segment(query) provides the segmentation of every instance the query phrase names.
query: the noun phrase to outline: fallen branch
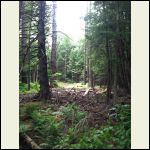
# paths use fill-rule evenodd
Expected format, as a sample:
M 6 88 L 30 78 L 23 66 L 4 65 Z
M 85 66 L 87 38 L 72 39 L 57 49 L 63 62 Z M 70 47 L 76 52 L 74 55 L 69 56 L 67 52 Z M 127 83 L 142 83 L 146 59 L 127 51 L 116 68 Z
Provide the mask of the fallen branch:
M 65 96 L 66 98 L 68 96 L 73 89 L 75 89 L 75 87 L 72 87 L 67 93 Z
M 27 144 L 29 144 L 30 145 L 32 149 L 43 149 L 37 145 L 34 141 L 34 140 L 30 138 L 27 134 L 25 134 L 23 135 L 25 140 L 26 140 Z
M 90 88 L 88 88 L 83 95 L 84 98 L 89 92 Z

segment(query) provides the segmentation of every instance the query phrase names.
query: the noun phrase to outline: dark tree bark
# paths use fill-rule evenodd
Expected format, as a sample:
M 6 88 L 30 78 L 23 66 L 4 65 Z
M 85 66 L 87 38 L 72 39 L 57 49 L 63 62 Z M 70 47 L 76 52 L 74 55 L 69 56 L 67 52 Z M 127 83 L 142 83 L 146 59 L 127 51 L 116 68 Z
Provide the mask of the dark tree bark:
M 56 1 L 52 1 L 53 3 L 53 8 L 52 12 L 53 12 L 52 16 L 53 20 L 52 27 L 52 44 L 51 59 L 51 69 L 53 74 L 56 73 L 57 69 L 56 68 L 56 55 L 57 47 L 56 42 L 57 44 L 57 39 L 56 24 Z
M 21 33 L 22 37 L 25 35 L 26 35 L 25 27 L 26 25 L 26 16 L 22 14 L 25 12 L 25 1 L 21 1 L 23 2 L 20 2 L 20 14 L 19 18 L 20 16 L 20 21 L 19 21 L 21 29 Z M 20 74 L 21 81 L 24 83 L 27 83 L 27 72 L 24 70 L 25 60 L 22 65 L 22 68 L 19 69 L 22 70 Z M 26 38 L 21 38 L 21 51 L 23 54 L 24 56 L 26 53 L 26 45 L 27 43 Z
M 19 2 L 19 27 L 20 29 L 21 22 L 22 10 L 21 12 L 22 8 L 22 3 L 24 2 L 20 1 Z
M 31 70 L 30 64 L 31 66 L 30 61 L 31 58 L 30 55 L 31 41 L 30 42 L 31 32 L 31 27 L 32 23 L 31 25 L 32 19 L 32 17 L 30 18 L 29 27 L 29 34 L 28 32 L 29 37 L 28 41 L 29 49 L 27 54 L 28 66 L 28 90 L 30 90 L 30 86 L 31 76 L 31 71 L 30 68 Z M 31 8 L 31 15 L 30 13 L 31 17 L 33 14 L 33 7 L 31 4 L 30 8 L 31 6 L 30 10 Z
M 112 86 L 111 82 L 112 78 L 112 69 L 111 65 L 112 67 L 111 62 L 111 55 L 109 47 L 108 38 L 106 34 L 106 48 L 108 59 L 107 57 L 108 61 L 108 65 L 107 63 L 108 68 L 107 77 L 107 104 L 110 104 L 111 94 Z
M 50 99 L 51 94 L 49 90 L 48 76 L 47 71 L 47 58 L 45 50 L 45 9 L 46 1 L 39 1 L 39 12 L 38 29 L 38 52 L 39 66 L 38 70 L 39 80 L 40 87 L 39 96 L 40 98 L 45 100 Z
M 126 40 L 124 38 L 122 31 L 124 29 L 121 29 L 120 20 L 121 12 L 119 11 L 120 6 L 120 2 L 118 1 L 115 3 L 118 5 L 116 5 L 118 17 L 117 26 L 117 30 L 118 34 L 116 39 L 117 47 L 116 46 L 117 53 L 118 63 L 119 61 L 117 70 L 118 74 L 118 86 L 124 89 L 125 89 L 128 94 L 131 94 L 131 50 L 130 52 L 131 46 L 127 46 L 125 42 Z M 131 30 L 130 24 L 129 23 L 126 27 L 128 28 L 128 32 L 132 31 Z M 128 7 L 129 9 L 130 12 L 131 10 L 131 2 Z M 128 36 L 129 41 L 131 40 L 131 34 L 130 37 Z M 130 45 L 131 45 L 130 42 L 127 44 Z M 131 17 L 129 16 L 128 16 L 129 18 Z
M 117 35 L 116 42 L 116 46 L 114 54 L 115 59 L 114 66 L 114 97 L 113 102 L 114 104 L 117 99 L 117 72 L 118 68 L 117 61 L 118 60 L 117 56 L 118 46 L 118 42 L 119 28 L 119 3 L 120 2 L 116 1 L 116 8 L 117 12 L 116 17 L 116 31 Z
M 105 47 L 106 45 L 107 60 L 107 98 L 106 103 L 108 104 L 112 103 L 110 101 L 111 97 L 112 83 L 111 84 L 112 78 L 112 62 L 111 64 L 112 60 L 111 62 L 112 57 L 111 59 L 112 55 L 109 47 L 109 43 L 108 34 L 107 33 L 108 29 L 107 25 L 106 25 L 105 30 L 106 28 L 106 42 Z M 106 23 L 107 24 L 107 20 L 106 17 L 108 16 L 107 12 L 108 13 L 105 7 L 105 3 L 107 2 L 103 1 L 103 8 L 106 14 L 105 18 L 105 25 Z

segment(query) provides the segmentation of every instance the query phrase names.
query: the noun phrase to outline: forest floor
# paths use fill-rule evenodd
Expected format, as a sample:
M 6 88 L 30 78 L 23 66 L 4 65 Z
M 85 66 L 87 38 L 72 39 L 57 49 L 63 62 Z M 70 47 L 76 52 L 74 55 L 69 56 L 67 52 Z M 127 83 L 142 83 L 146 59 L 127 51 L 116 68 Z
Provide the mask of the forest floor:
M 57 111 L 60 106 L 64 106 L 69 104 L 74 103 L 78 105 L 82 111 L 86 111 L 87 112 L 91 115 L 92 121 L 94 124 L 96 123 L 100 124 L 104 122 L 105 122 L 106 119 L 104 113 L 108 108 L 105 102 L 106 93 L 105 91 L 107 90 L 103 89 L 98 89 L 100 90 L 94 89 L 93 91 L 93 89 L 79 88 L 72 87 L 72 88 L 53 88 L 52 91 L 52 96 L 51 100 L 47 100 L 47 102 L 43 104 L 46 110 L 46 106 L 45 105 L 49 106 L 50 103 L 54 108 Z M 20 106 L 24 105 L 28 103 L 40 103 L 41 101 L 40 99 L 36 99 L 32 98 L 37 94 L 20 94 Z M 68 86 L 70 87 L 70 85 L 66 85 Z M 87 94 L 85 93 L 88 92 Z
M 63 85 L 65 88 L 52 88 L 52 95 L 51 100 L 47 100 L 46 102 L 42 102 L 40 99 L 36 99 L 33 97 L 37 94 L 20 94 L 19 97 L 20 106 L 20 110 L 25 107 L 29 105 L 37 104 L 41 107 L 40 109 L 45 111 L 49 109 L 50 106 L 54 113 L 55 112 L 59 111 L 60 107 L 69 105 L 70 104 L 74 104 L 78 106 L 81 112 L 86 112 L 87 116 L 87 123 L 89 127 L 92 127 L 101 126 L 105 124 L 108 118 L 109 109 L 111 108 L 111 105 L 107 105 L 106 102 L 106 89 L 102 88 L 94 88 L 94 89 L 83 87 L 79 84 L 74 84 L 76 85 L 70 84 L 71 85 L 66 84 L 65 86 Z M 119 97 L 116 103 L 121 103 L 123 102 L 129 104 L 130 102 L 130 98 L 129 96 L 125 96 L 123 97 Z M 27 134 L 37 143 L 40 144 L 40 142 L 36 139 L 36 135 L 34 135 L 31 131 Z M 25 124 L 29 124 L 30 126 L 30 121 L 25 116 L 19 119 Z M 23 141 L 20 142 L 23 144 Z M 26 148 L 28 147 L 23 147 Z

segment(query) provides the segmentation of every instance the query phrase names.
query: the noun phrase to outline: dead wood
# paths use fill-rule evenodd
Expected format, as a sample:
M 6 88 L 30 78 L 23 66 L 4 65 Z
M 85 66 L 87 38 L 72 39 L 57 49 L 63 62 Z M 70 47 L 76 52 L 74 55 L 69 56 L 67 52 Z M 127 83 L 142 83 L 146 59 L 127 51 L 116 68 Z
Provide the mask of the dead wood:
M 30 145 L 32 149 L 42 149 L 39 145 L 38 147 L 38 143 L 37 145 L 34 140 L 26 134 L 23 135 L 25 140 L 27 143 L 28 144 Z
M 71 91 L 74 89 L 75 91 L 75 87 L 72 87 L 67 93 L 65 96 L 66 98 L 69 94 L 70 96 Z
M 90 88 L 88 88 L 83 95 L 84 96 L 86 96 L 89 92 Z

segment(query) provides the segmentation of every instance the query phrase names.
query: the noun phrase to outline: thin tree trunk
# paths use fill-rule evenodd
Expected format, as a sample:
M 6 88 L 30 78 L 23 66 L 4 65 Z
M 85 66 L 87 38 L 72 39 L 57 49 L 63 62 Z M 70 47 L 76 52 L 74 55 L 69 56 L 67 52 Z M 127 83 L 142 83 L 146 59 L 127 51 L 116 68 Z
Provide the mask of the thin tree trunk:
M 24 2 L 20 1 L 19 2 L 19 30 L 21 27 L 21 23 L 22 11 L 22 3 Z
M 38 72 L 38 66 L 37 64 L 36 72 L 35 76 L 36 74 L 35 78 L 36 76 L 35 81 L 38 82 L 38 77 L 39 79 L 38 75 L 39 77 Z
M 89 56 L 87 56 L 87 75 L 88 87 L 90 86 L 89 83 L 89 77 L 90 79 L 89 74 Z
M 91 57 L 89 60 L 89 77 L 88 86 L 92 88 L 93 88 L 93 75 L 91 67 L 92 67 L 91 62 Z
M 30 65 L 30 52 L 31 44 L 30 40 L 31 32 L 31 26 L 32 18 L 31 16 L 29 27 L 29 40 L 28 38 L 29 42 L 28 41 L 29 45 L 28 56 L 28 90 L 30 90 L 30 80 L 31 76 Z M 32 9 L 33 9 L 32 4 L 30 10 L 31 8 L 31 15 L 32 17 L 32 12 L 33 14 Z
M 65 77 L 65 81 L 66 83 L 67 71 L 67 62 L 66 58 L 67 60 L 66 55 L 65 53 L 65 59 L 64 64 L 65 62 L 64 68 L 65 66 L 64 71 Z
M 85 47 L 84 54 L 84 84 L 86 84 L 86 49 Z
M 108 68 L 107 77 L 108 75 L 107 80 L 107 104 L 110 104 L 111 92 L 111 59 L 109 47 L 108 42 L 108 38 L 106 35 L 106 49 L 108 56 Z
M 93 88 L 93 84 L 92 73 L 92 65 L 91 60 L 92 62 L 91 57 L 91 42 L 92 41 L 88 40 L 88 45 L 89 43 L 88 50 L 88 87 L 89 87 Z M 91 2 L 90 0 L 89 9 L 89 13 L 91 13 Z M 91 18 L 89 21 L 90 24 L 91 20 Z M 88 25 L 87 24 L 87 26 L 88 26 Z
M 51 59 L 51 66 L 52 74 L 56 73 L 57 69 L 56 68 L 56 55 L 57 47 L 56 42 L 57 44 L 57 39 L 56 24 L 56 1 L 52 1 L 53 3 L 53 11 L 52 16 L 53 20 L 52 27 L 52 44 Z
M 26 28 L 26 16 L 24 15 L 19 14 L 22 15 L 20 17 L 22 18 L 20 24 L 21 22 L 21 31 L 22 37 L 25 35 L 26 35 L 25 26 Z M 23 67 L 21 74 L 21 80 L 23 83 L 27 83 L 27 73 L 24 69 L 25 62 L 26 60 L 23 62 L 22 69 Z M 24 56 L 26 53 L 26 47 L 27 41 L 26 43 L 26 38 L 22 38 L 21 39 L 21 51 L 23 54 Z M 23 14 L 25 11 L 25 1 L 21 1 L 23 2 L 20 4 L 20 6 Z

